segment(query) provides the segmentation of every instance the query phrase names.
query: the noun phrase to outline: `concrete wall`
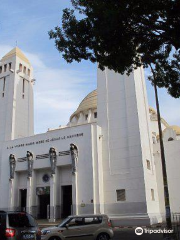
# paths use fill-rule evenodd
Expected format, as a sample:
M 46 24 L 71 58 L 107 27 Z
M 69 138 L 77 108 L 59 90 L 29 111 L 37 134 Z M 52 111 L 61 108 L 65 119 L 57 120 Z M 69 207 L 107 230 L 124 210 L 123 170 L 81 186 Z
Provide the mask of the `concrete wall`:
M 179 189 L 180 179 L 180 163 L 179 159 L 180 153 L 180 140 L 175 140 L 177 141 L 164 142 L 165 154 L 166 163 L 167 171 L 167 176 L 169 189 L 170 201 L 171 211 L 174 212 L 180 212 L 180 193 Z M 161 212 L 165 213 L 164 202 L 163 178 L 162 173 L 162 168 L 160 154 L 159 145 L 158 143 L 154 145 L 154 149 L 155 161 L 157 172 L 157 178 L 158 190 L 160 201 Z
M 96 135 L 93 136 L 92 131 L 96 132 L 96 125 L 91 126 L 91 124 L 85 124 L 85 125 L 52 131 L 34 136 L 5 142 L 3 145 L 3 149 L 1 161 L 2 161 L 2 169 L 3 169 L 0 181 L 3 182 L 0 191 L 4 193 L 4 194 L 0 196 L 0 208 L 7 208 L 8 204 L 7 200 L 9 197 L 9 154 L 15 154 L 16 158 L 16 171 L 14 187 L 16 193 L 13 202 L 14 206 L 19 205 L 18 195 L 19 189 L 27 187 L 27 162 L 19 162 L 19 158 L 25 157 L 27 151 L 31 151 L 34 155 L 33 188 L 33 194 L 32 205 L 37 206 L 36 187 L 49 185 L 42 182 L 42 177 L 44 173 L 50 173 L 50 162 L 49 158 L 43 159 L 36 159 L 36 155 L 48 154 L 50 147 L 54 147 L 58 153 L 62 151 L 68 151 L 70 148 L 70 144 L 73 143 L 78 146 L 79 155 L 77 171 L 77 181 L 78 185 L 77 189 L 78 193 L 78 197 L 79 213 L 88 212 L 94 213 L 93 203 L 92 200 L 94 199 L 93 184 L 93 164 L 95 156 L 91 150 L 95 148 L 96 142 Z M 61 195 L 60 191 L 63 184 L 72 185 L 71 155 L 57 157 L 56 182 L 56 204 L 59 205 L 61 201 Z M 97 162 L 97 156 L 95 160 Z
M 157 193 L 156 178 L 154 173 L 146 173 L 146 159 L 149 159 L 153 164 L 151 148 L 151 136 L 147 135 L 149 128 L 149 110 L 147 106 L 147 101 L 146 92 L 144 84 L 144 79 L 139 69 L 129 76 L 124 75 L 120 75 L 106 69 L 104 72 L 98 70 L 98 124 L 102 129 L 102 148 L 103 170 L 104 192 L 104 201 L 105 205 L 104 209 L 105 213 L 112 214 L 121 214 L 127 216 L 132 215 L 136 216 L 140 214 L 146 215 L 155 211 L 158 216 L 159 212 L 159 206 Z M 126 189 L 126 201 L 117 202 L 116 191 L 119 189 Z M 156 201 L 151 202 L 150 189 L 152 188 L 156 191 Z

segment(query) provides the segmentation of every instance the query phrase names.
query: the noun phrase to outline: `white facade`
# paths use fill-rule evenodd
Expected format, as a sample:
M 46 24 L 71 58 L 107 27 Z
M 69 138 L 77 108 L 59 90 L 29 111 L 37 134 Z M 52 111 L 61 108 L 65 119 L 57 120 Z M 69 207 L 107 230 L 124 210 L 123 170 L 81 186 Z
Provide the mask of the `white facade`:
M 99 70 L 97 76 L 98 88 L 85 97 L 75 112 L 71 116 L 67 126 L 36 135 L 33 134 L 33 74 L 31 65 L 20 49 L 15 48 L 1 60 L 0 69 L 0 193 L 0 209 L 14 209 L 25 208 L 29 212 L 41 218 L 49 217 L 52 221 L 71 213 L 105 213 L 122 224 L 141 223 L 154 223 L 163 221 L 164 212 L 162 175 L 159 152 L 157 120 L 156 112 L 148 104 L 143 69 L 136 70 L 129 76 L 117 74 L 107 69 L 103 72 Z M 178 173 L 180 166 L 177 157 L 180 151 L 179 130 L 178 126 L 170 126 L 163 118 L 162 125 L 165 144 L 167 165 L 172 207 L 173 211 L 179 211 L 180 196 L 176 196 L 179 180 Z M 50 149 L 54 149 L 56 156 L 52 159 Z M 71 148 L 72 143 L 76 149 L 75 156 Z M 10 162 L 10 156 L 15 158 L 15 164 Z M 27 156 L 28 150 L 32 155 L 31 161 Z M 173 167 L 169 162 L 173 160 Z M 177 175 L 177 178 L 172 177 Z

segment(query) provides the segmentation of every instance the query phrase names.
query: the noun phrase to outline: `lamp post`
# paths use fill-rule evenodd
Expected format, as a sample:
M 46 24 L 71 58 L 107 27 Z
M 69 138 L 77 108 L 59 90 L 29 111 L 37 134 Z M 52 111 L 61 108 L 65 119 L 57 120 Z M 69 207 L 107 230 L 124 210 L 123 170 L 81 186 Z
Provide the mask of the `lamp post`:
M 161 122 L 161 118 L 159 104 L 158 95 L 157 86 L 155 82 L 155 81 L 154 82 L 155 97 L 156 103 L 157 112 L 158 124 L 159 133 L 160 147 L 161 154 L 162 170 L 163 177 L 164 193 L 165 206 L 166 214 L 166 220 L 167 228 L 170 229 L 172 228 L 171 215 L 170 204 L 169 197 L 169 193 L 167 177 L 166 163 L 165 158 L 164 146 L 162 132 Z M 153 72 L 152 68 L 151 68 L 154 78 L 154 80 L 155 80 L 154 72 Z

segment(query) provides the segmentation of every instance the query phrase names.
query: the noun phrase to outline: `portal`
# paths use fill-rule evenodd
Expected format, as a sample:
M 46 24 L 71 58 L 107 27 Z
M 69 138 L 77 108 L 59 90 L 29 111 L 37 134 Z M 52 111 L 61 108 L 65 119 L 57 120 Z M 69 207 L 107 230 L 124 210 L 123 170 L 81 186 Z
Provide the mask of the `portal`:
M 43 195 L 39 195 L 39 218 L 42 219 L 46 219 L 50 217 L 51 216 L 47 216 L 50 214 L 50 207 L 48 210 L 48 206 L 50 206 L 50 194 L 47 194 Z
M 62 218 L 64 218 L 68 216 L 69 215 L 71 215 L 72 203 L 72 185 L 67 185 L 69 186 L 62 186 Z
M 21 211 L 26 211 L 26 203 L 27 199 L 26 201 L 27 197 L 27 189 L 20 189 L 20 207 Z

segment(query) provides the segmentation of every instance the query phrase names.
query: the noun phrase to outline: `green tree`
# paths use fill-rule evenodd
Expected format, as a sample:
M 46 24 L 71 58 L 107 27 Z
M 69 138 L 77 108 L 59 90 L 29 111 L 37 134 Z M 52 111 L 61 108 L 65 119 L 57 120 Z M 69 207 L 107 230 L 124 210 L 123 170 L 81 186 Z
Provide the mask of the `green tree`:
M 130 73 L 133 69 L 142 65 L 146 68 L 150 66 L 154 73 L 149 78 L 153 83 L 155 76 L 157 86 L 166 88 L 171 95 L 176 98 L 180 97 L 180 67 L 179 63 L 180 47 L 180 0 L 153 0 L 149 1 L 139 0 L 128 0 L 124 1 L 114 0 L 72 0 L 73 9 L 63 9 L 62 24 L 49 32 L 50 39 L 55 39 L 56 48 L 61 52 L 64 59 L 69 63 L 73 61 L 89 60 L 94 63 L 97 62 L 102 70 L 106 67 L 122 74 L 125 72 Z

